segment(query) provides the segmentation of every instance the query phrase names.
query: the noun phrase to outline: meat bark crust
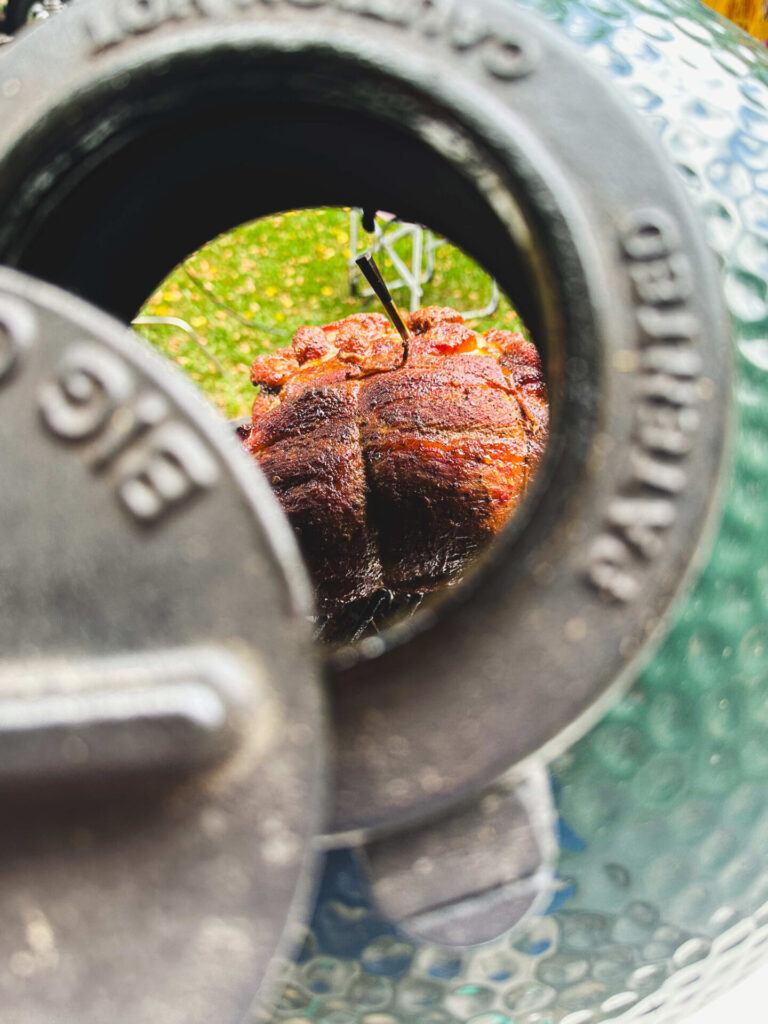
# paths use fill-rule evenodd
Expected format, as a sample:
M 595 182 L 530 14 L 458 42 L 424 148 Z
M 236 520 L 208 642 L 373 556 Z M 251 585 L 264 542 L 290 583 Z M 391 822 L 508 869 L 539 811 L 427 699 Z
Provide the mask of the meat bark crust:
M 471 556 L 498 532 L 519 504 L 544 452 L 548 433 L 548 394 L 537 349 L 520 334 L 496 329 L 481 335 L 466 327 L 460 314 L 450 308 L 428 307 L 411 314 L 407 323 L 413 334 L 405 362 L 402 341 L 382 314 L 357 314 L 324 327 L 299 327 L 291 347 L 254 360 L 250 379 L 260 388 L 244 443 L 264 471 L 295 530 L 315 588 L 319 612 L 332 618 L 351 604 L 385 590 L 398 594 L 424 593 L 457 581 Z

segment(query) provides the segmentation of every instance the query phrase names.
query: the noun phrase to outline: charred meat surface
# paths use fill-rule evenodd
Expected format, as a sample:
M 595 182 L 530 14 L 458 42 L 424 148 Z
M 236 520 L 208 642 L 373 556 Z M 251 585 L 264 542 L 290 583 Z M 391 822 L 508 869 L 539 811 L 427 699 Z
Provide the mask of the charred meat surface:
M 468 560 L 501 528 L 520 501 L 546 446 L 548 426 L 547 394 L 538 351 L 520 334 L 495 329 L 482 336 L 467 327 L 459 313 L 449 308 L 430 307 L 411 314 L 407 323 L 413 335 L 405 363 L 402 340 L 382 314 L 359 314 L 323 327 L 302 327 L 296 332 L 292 347 L 255 359 L 250 378 L 261 389 L 254 402 L 251 428 L 244 432 L 244 443 L 267 476 L 295 530 L 315 586 L 318 608 L 327 616 L 341 615 L 351 603 L 366 600 L 382 590 L 397 594 L 424 593 L 457 580 Z

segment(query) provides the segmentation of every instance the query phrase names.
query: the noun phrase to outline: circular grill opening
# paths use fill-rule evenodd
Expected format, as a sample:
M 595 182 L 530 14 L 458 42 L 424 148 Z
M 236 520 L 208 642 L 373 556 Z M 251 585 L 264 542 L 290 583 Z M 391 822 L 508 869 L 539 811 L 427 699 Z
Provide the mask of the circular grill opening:
M 324 208 L 288 212 L 241 225 L 193 253 L 160 284 L 134 322 L 141 331 L 194 379 L 236 426 L 247 451 L 266 474 L 294 528 L 316 589 L 318 639 L 336 646 L 368 640 L 372 648 L 388 625 L 407 622 L 422 608 L 432 608 L 444 589 L 458 586 L 474 558 L 514 515 L 535 477 L 548 437 L 548 400 L 540 359 L 518 314 L 487 273 L 444 237 L 386 211 Z M 392 298 L 388 317 L 356 261 L 371 254 Z M 404 344 L 393 323 L 406 333 Z

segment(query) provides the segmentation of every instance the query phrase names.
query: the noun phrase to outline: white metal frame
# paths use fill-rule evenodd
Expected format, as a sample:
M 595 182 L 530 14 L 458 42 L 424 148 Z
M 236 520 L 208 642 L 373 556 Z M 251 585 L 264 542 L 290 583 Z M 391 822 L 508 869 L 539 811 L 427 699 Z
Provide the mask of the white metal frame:
M 362 252 L 384 253 L 394 266 L 397 276 L 386 283 L 391 292 L 405 287 L 409 293 L 410 312 L 421 307 L 424 288 L 434 276 L 437 249 L 447 241 L 421 225 L 400 221 L 390 214 L 378 210 L 374 219 L 375 230 L 372 244 L 360 249 L 363 210 L 351 208 L 349 218 L 350 242 L 350 256 L 348 262 L 350 288 L 353 294 L 367 297 L 374 294 L 364 282 L 355 261 Z M 491 280 L 491 296 L 486 306 L 481 309 L 461 312 L 465 320 L 477 319 L 493 314 L 499 306 L 499 289 L 495 280 Z M 400 256 L 396 249 L 397 243 L 406 237 L 411 239 L 412 251 L 410 265 Z
M 228 376 L 227 370 L 218 358 L 202 339 L 196 330 L 186 321 L 181 318 L 173 316 L 141 316 L 133 319 L 132 324 L 136 326 L 149 325 L 156 325 L 173 326 L 184 332 L 215 366 L 223 378 Z

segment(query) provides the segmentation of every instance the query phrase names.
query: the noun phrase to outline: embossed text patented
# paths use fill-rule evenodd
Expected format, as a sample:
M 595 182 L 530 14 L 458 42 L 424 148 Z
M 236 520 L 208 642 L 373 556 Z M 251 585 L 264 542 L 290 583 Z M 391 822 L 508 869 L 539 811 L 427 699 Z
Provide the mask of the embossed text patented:
M 640 347 L 636 382 L 636 401 L 633 442 L 626 477 L 607 508 L 604 529 L 589 549 L 587 579 L 608 600 L 623 603 L 632 601 L 640 590 L 643 568 L 662 553 L 663 533 L 676 521 L 676 497 L 688 484 L 684 464 L 700 419 L 696 408 L 700 394 L 701 359 L 696 347 L 700 324 L 686 304 L 693 286 L 690 262 L 680 247 L 679 232 L 669 216 L 655 209 L 635 213 L 622 232 L 621 244 L 637 303 L 635 309 Z

